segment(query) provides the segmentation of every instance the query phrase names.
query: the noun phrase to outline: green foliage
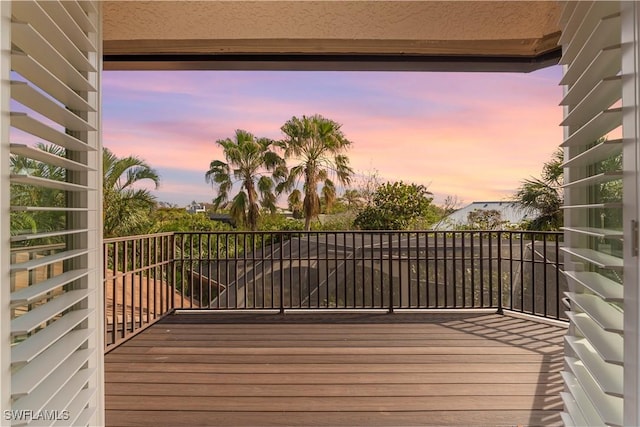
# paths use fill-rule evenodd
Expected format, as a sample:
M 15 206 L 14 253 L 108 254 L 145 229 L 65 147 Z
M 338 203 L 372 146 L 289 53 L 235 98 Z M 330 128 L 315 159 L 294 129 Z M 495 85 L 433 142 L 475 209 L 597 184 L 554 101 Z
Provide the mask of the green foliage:
M 364 203 L 364 198 L 361 193 L 361 192 L 356 189 L 347 189 L 341 199 L 341 200 L 346 206 L 346 210 L 356 210 L 362 207 Z
M 149 190 L 135 187 L 141 182 L 149 181 L 158 189 L 160 181 L 158 173 L 143 160 L 134 156 L 120 158 L 115 155 L 107 148 L 103 148 L 103 217 L 104 227 L 103 232 L 105 237 L 114 237 L 139 234 L 147 232 L 151 226 L 150 215 L 156 204 L 156 200 Z
M 18 210 L 10 212 L 10 231 L 12 235 L 28 234 L 57 231 L 66 228 L 66 217 L 64 212 L 46 211 L 35 211 Z M 11 184 L 10 191 L 11 205 L 18 207 L 40 206 L 57 208 L 66 206 L 65 192 L 44 187 L 22 184 Z M 64 168 L 59 167 L 40 162 L 21 155 L 11 155 L 10 160 L 11 173 L 31 176 L 60 181 L 66 181 L 66 172 Z M 35 148 L 60 157 L 66 157 L 66 150 L 58 145 L 38 143 Z M 29 240 L 21 243 L 25 245 L 34 244 L 49 244 L 59 242 L 60 238 L 48 238 L 40 241 Z
M 353 224 L 356 214 L 352 211 L 348 212 L 339 213 L 335 214 L 325 215 L 324 216 L 323 220 L 312 223 L 312 230 L 325 231 L 342 231 L 353 230 Z
M 468 227 L 473 230 L 497 230 L 502 228 L 504 222 L 500 211 L 493 209 L 489 210 L 479 209 L 475 209 L 467 214 L 467 221 Z
M 284 180 L 287 174 L 287 169 L 284 161 L 277 153 L 272 150 L 274 141 L 266 138 L 257 138 L 249 132 L 238 129 L 235 133 L 234 139 L 229 138 L 215 141 L 222 148 L 226 162 L 214 159 L 205 175 L 205 180 L 217 189 L 217 196 L 214 200 L 215 210 L 229 199 L 229 194 L 235 182 L 241 183 L 241 189 L 232 201 L 230 212 L 236 223 L 246 225 L 252 230 L 256 230 L 260 215 L 260 206 L 274 212 L 276 198 L 274 193 L 275 183 Z M 257 200 L 259 191 L 262 200 Z M 270 176 L 264 175 L 270 172 Z
M 152 233 L 166 232 L 215 231 L 230 231 L 234 229 L 230 225 L 217 221 L 213 221 L 204 213 L 191 214 L 182 208 L 158 208 L 151 214 L 151 220 L 153 224 L 151 228 Z
M 411 228 L 417 230 L 429 230 L 433 228 L 435 224 L 441 221 L 445 214 L 444 215 L 445 210 L 441 207 L 430 203 L 426 211 L 419 217 L 413 220 L 411 224 Z
M 406 184 L 401 181 L 381 185 L 376 191 L 373 197 L 373 202 L 364 208 L 354 220 L 354 225 L 360 229 L 373 230 L 402 230 L 410 228 L 415 220 L 428 214 L 432 200 L 431 194 L 424 185 Z
M 351 212 L 355 212 L 355 207 L 350 207 L 343 198 L 337 198 L 331 205 L 330 207 L 324 206 L 323 207 L 326 214 L 332 214 L 330 215 L 341 214 Z
M 264 215 L 260 220 L 259 226 L 259 230 L 264 231 L 300 231 L 304 229 L 304 223 L 298 219 L 288 218 L 281 214 L 274 214 Z
M 335 183 L 329 178 L 334 175 L 340 184 L 348 185 L 353 171 L 350 167 L 347 156 L 343 154 L 351 144 L 341 130 L 341 125 L 320 115 L 311 116 L 293 117 L 280 128 L 286 138 L 279 143 L 286 159 L 295 159 L 297 164 L 289 170 L 287 180 L 277 187 L 279 192 L 293 190 L 300 179 L 304 179 L 302 206 L 305 219 L 305 229 L 309 230 L 311 226 L 311 220 L 321 212 L 321 198 L 318 194 L 318 187 L 322 185 L 321 195 L 324 203 L 329 209 L 336 196 Z M 290 198 L 290 205 L 294 204 Z
M 159 175 L 142 160 L 133 156 L 118 158 L 109 149 L 103 148 L 103 216 L 105 237 L 110 237 L 144 233 L 150 225 L 149 216 L 155 205 L 155 197 L 147 190 L 136 187 L 142 181 L 149 181 L 157 188 L 160 180 Z M 12 234 L 58 231 L 67 228 L 67 213 L 63 211 L 53 211 L 49 210 L 35 211 L 15 210 L 10 217 Z M 35 206 L 53 208 L 67 208 L 67 196 L 64 191 L 29 185 L 16 184 L 11 186 L 11 205 L 16 206 Z M 36 161 L 25 156 L 13 155 L 11 159 L 12 173 L 29 175 L 59 181 L 66 181 L 68 177 L 65 168 Z M 65 149 L 56 145 L 38 143 L 35 148 L 60 157 L 68 157 Z M 56 239 L 48 239 L 45 243 L 56 243 Z M 30 241 L 40 244 L 45 242 Z
M 304 218 L 303 205 L 302 198 L 302 194 L 299 189 L 294 189 L 290 194 L 288 198 L 288 206 L 289 210 L 293 213 L 293 217 L 297 219 Z
M 514 200 L 522 205 L 524 209 L 538 212 L 537 217 L 525 224 L 526 229 L 533 230 L 557 230 L 562 226 L 563 220 L 563 213 L 561 209 L 563 202 L 562 184 L 563 180 L 563 170 L 562 166 L 563 160 L 563 154 L 562 149 L 558 148 L 554 153 L 550 161 L 544 163 L 541 175 L 541 178 L 532 178 L 524 180 L 514 196 Z
M 600 184 L 599 189 L 599 201 L 603 203 L 614 202 L 618 202 L 622 201 L 623 191 L 622 179 L 608 181 Z M 602 161 L 597 167 L 596 173 L 609 172 L 616 172 L 622 170 L 622 154 L 620 153 Z

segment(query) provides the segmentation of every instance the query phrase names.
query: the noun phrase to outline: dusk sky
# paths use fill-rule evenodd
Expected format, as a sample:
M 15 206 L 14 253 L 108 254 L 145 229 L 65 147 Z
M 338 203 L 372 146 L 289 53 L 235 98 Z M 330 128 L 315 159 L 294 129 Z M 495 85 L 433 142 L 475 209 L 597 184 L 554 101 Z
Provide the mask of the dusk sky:
M 282 138 L 280 127 L 293 116 L 320 114 L 341 124 L 344 133 L 353 143 L 347 154 L 354 170 L 362 176 L 377 170 L 383 180 L 412 182 L 427 185 L 438 204 L 449 194 L 465 202 L 509 199 L 523 178 L 538 176 L 542 165 L 562 141 L 562 109 L 558 106 L 563 92 L 559 84 L 562 69 L 556 66 L 528 74 L 494 73 L 263 72 L 234 71 L 120 72 L 103 72 L 103 144 L 119 156 L 135 155 L 144 159 L 161 174 L 161 188 L 154 192 L 158 200 L 184 206 L 192 201 L 211 202 L 216 193 L 203 179 L 211 160 L 224 158 L 214 141 L 233 136 L 236 129 L 244 129 L 259 137 Z

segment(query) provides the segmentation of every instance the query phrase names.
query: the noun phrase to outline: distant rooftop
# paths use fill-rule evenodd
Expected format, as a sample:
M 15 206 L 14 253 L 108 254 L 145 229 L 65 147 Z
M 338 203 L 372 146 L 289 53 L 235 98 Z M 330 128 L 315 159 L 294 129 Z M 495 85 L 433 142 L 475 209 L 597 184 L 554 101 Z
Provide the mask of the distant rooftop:
M 509 201 L 476 201 L 454 212 L 441 221 L 435 228 L 443 230 L 451 229 L 457 226 L 468 224 L 468 214 L 476 210 L 495 210 L 500 212 L 502 220 L 509 225 L 518 224 L 525 220 L 534 218 L 536 214 L 534 211 L 526 209 L 520 203 Z

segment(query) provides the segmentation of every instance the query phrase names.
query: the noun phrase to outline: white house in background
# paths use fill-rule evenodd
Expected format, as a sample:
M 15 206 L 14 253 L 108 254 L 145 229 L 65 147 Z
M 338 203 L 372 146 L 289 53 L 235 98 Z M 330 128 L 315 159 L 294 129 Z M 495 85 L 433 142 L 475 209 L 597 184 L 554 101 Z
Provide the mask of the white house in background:
M 513 226 L 536 217 L 536 212 L 525 208 L 518 203 L 505 201 L 479 201 L 473 202 L 466 206 L 457 210 L 439 222 L 434 228 L 441 230 L 449 230 L 454 229 L 459 226 L 468 224 L 468 217 L 470 213 L 477 210 L 486 211 L 490 211 L 494 210 L 499 212 L 502 220 L 506 226 Z
M 186 209 L 189 213 L 193 214 L 198 213 L 205 213 L 206 209 L 204 205 L 199 203 L 193 202 L 191 204 L 186 207 Z

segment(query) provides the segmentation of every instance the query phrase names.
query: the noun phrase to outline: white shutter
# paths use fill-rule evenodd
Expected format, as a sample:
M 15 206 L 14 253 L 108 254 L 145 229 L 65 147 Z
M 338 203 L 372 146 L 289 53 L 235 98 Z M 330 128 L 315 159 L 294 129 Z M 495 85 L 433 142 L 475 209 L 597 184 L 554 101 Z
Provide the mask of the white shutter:
M 10 393 L 12 425 L 96 425 L 104 423 L 102 364 L 103 340 L 101 293 L 101 270 L 99 266 L 101 243 L 100 165 L 101 145 L 99 131 L 99 71 L 101 67 L 99 5 L 85 1 L 11 1 L 10 36 L 11 40 L 10 65 L 10 132 L 8 141 L 1 141 L 11 152 L 10 190 L 11 212 L 9 243 L 11 247 L 10 278 L 10 312 L 11 368 Z
M 561 103 L 564 107 L 565 140 L 562 145 L 565 150 L 565 263 L 569 289 L 566 295 L 570 302 L 569 316 L 571 323 L 565 345 L 565 369 L 563 373 L 566 389 L 561 395 L 566 407 L 562 417 L 566 425 L 623 425 L 623 339 L 624 321 L 622 305 L 623 297 L 623 250 L 621 140 L 622 110 L 619 106 L 622 95 L 621 58 L 621 27 L 620 2 L 567 2 L 561 21 L 564 73 L 561 84 L 565 85 L 565 95 Z

